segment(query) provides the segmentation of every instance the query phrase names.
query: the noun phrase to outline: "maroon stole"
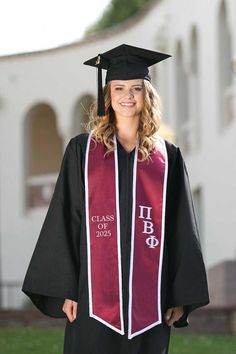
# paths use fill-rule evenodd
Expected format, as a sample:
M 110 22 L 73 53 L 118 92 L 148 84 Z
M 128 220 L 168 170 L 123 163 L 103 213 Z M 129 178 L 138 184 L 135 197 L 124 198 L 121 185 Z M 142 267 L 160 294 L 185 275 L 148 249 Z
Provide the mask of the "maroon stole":
M 96 145 L 91 139 L 92 133 L 90 133 L 87 144 L 85 168 L 85 186 L 88 268 L 89 310 L 89 315 L 119 333 L 124 335 L 124 328 L 122 294 L 122 280 L 120 232 L 118 161 L 116 137 L 114 137 L 115 151 L 104 158 L 105 147 L 101 142 Z M 161 279 L 164 237 L 166 189 L 167 180 L 168 162 L 165 143 L 161 137 L 157 137 L 155 151 L 151 156 L 151 161 L 138 162 L 138 144 L 135 150 L 133 173 L 133 197 L 131 239 L 130 271 L 129 284 L 129 309 L 128 338 L 130 339 L 162 322 L 161 305 Z

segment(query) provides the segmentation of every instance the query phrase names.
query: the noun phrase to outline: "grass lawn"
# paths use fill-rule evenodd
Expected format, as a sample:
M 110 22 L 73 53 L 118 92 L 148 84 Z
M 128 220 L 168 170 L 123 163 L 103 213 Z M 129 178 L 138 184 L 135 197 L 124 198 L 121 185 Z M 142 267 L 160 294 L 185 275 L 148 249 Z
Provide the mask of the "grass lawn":
M 24 328 L 0 328 L 0 354 L 62 354 L 63 350 L 63 342 L 64 332 L 59 329 L 52 329 L 44 330 L 46 329 Z
M 0 354 L 62 354 L 63 348 L 63 340 L 64 332 L 59 329 L 52 329 L 48 330 L 28 328 L 7 328 L 5 329 L 0 329 Z M 236 337 L 228 336 L 198 335 L 192 335 L 188 334 L 184 335 L 176 335 L 176 334 L 171 337 L 170 354 L 236 354 Z
M 236 336 L 211 335 L 189 335 L 191 334 L 179 335 L 180 334 L 171 336 L 170 350 L 170 354 L 236 354 Z

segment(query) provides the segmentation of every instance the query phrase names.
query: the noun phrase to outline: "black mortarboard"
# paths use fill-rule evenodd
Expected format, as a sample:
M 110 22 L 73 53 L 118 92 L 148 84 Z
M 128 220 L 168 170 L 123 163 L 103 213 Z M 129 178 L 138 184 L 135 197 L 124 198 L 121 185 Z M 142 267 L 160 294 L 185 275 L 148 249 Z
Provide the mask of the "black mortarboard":
M 122 80 L 141 79 L 145 79 L 150 81 L 150 77 L 148 67 L 153 65 L 172 56 L 167 54 L 155 51 L 148 50 L 141 48 L 123 44 L 116 47 L 91 59 L 84 62 L 85 65 L 89 65 L 98 68 L 98 116 L 105 116 L 105 106 L 103 92 L 102 73 L 102 69 L 107 70 L 106 83 L 112 80 Z

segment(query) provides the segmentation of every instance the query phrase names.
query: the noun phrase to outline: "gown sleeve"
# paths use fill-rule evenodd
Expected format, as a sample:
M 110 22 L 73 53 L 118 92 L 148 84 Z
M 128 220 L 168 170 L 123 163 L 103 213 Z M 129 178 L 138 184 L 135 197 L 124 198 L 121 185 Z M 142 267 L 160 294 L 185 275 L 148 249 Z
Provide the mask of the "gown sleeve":
M 61 165 L 60 171 L 48 211 L 45 219 L 34 251 L 24 280 L 22 290 L 32 301 L 41 312 L 52 317 L 66 317 L 62 310 L 63 302 L 67 298 L 78 302 L 78 280 L 80 263 L 79 258 L 79 241 L 81 220 L 81 216 L 79 198 L 79 172 L 78 160 L 76 146 L 74 139 L 71 139 L 66 149 Z
M 194 209 L 188 174 L 187 169 L 179 148 L 175 147 L 176 151 L 174 160 L 172 163 L 172 168 L 168 177 L 167 208 L 166 228 L 167 232 L 168 266 L 168 293 L 167 300 L 168 308 L 180 306 L 184 307 L 184 314 L 179 320 L 174 323 L 174 327 L 184 327 L 188 325 L 188 316 L 190 312 L 197 308 L 205 305 L 209 303 L 208 289 L 206 272 L 201 250 L 199 236 Z

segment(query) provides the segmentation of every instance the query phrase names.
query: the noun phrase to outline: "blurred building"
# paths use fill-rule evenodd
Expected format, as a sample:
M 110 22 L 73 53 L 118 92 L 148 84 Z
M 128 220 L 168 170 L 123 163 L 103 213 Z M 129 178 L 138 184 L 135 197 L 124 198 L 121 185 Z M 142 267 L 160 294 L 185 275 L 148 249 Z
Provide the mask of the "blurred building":
M 224 260 L 234 260 L 236 256 L 236 106 L 236 68 L 232 66 L 236 51 L 236 4 L 234 0 L 200 0 L 196 1 L 182 0 L 152 1 L 145 10 L 122 25 L 80 42 L 44 51 L 0 57 L 0 262 L 1 306 L 6 307 L 21 307 L 26 298 L 19 291 L 24 276 L 50 201 L 65 147 L 71 137 L 83 131 L 82 122 L 86 121 L 89 106 L 96 96 L 96 71 L 82 64 L 85 60 L 120 44 L 124 43 L 169 53 L 172 57 L 152 68 L 151 72 L 154 84 L 162 98 L 164 125 L 161 130 L 170 139 L 175 136 L 176 144 L 180 146 L 188 167 L 205 260 L 208 267 L 213 266 Z

